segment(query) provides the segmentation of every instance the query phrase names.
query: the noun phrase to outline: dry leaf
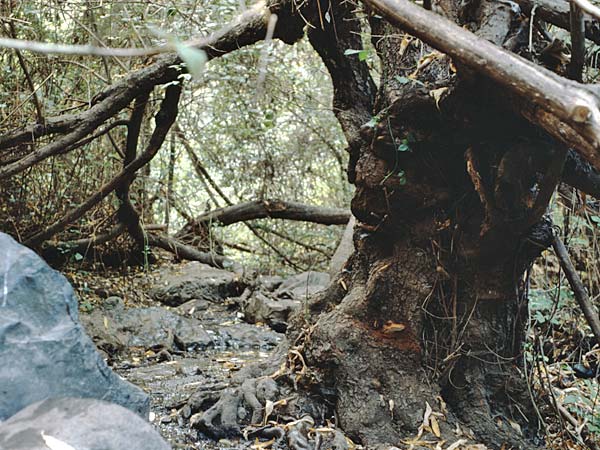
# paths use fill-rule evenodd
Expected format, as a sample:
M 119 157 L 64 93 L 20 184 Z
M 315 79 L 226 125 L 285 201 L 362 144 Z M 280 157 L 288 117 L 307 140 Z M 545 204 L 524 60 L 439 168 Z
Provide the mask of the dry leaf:
M 272 401 L 268 400 L 266 400 L 265 409 L 265 414 L 263 424 L 266 424 L 269 416 L 272 414 L 274 408 L 274 404 Z
M 431 407 L 427 401 L 426 404 L 426 409 L 424 413 L 423 423 L 423 426 L 429 427 L 430 425 L 430 417 L 433 411 Z
M 387 321 L 384 325 L 381 331 L 385 334 L 391 334 L 403 331 L 407 327 L 403 324 L 399 323 L 395 323 L 391 321 Z
M 522 430 L 519 424 L 513 421 L 509 420 L 509 423 L 513 429 L 519 433 L 521 436 L 522 434 Z
M 399 51 L 399 57 L 402 57 L 404 54 L 409 45 L 412 40 L 412 37 L 407 35 L 405 35 L 402 40 Z
M 432 431 L 435 436 L 439 438 L 441 437 L 441 434 L 438 422 L 435 416 L 431 416 L 430 420 L 431 426 Z
M 274 438 L 268 441 L 264 442 L 259 442 L 258 437 L 255 442 L 251 447 L 253 449 L 265 449 L 271 446 L 272 446 L 275 441 L 275 439 Z
M 439 110 L 439 104 L 441 100 L 443 95 L 448 91 L 448 87 L 444 87 L 440 88 L 429 91 L 429 95 L 435 100 L 437 109 Z
M 459 449 L 460 446 L 466 444 L 468 440 L 464 439 L 459 439 L 459 440 L 455 442 L 446 449 L 447 450 L 455 450 Z

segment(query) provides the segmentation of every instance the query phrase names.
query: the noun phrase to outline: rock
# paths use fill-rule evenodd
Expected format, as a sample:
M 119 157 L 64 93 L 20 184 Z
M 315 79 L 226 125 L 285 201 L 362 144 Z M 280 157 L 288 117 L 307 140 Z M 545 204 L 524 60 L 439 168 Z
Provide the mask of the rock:
M 19 244 L 6 234 L 0 233 L 0 362 L 0 420 L 6 419 L 28 405 L 50 397 L 79 397 L 103 399 L 126 407 L 147 418 L 149 411 L 149 398 L 142 390 L 123 380 L 110 370 L 79 323 L 77 301 L 67 280 L 60 274 L 52 269 L 31 250 Z
M 185 317 L 190 317 L 202 321 L 203 324 L 207 325 L 211 325 L 222 321 L 225 316 L 231 315 L 230 306 L 225 304 L 218 304 L 212 303 L 206 300 L 202 300 L 194 299 L 196 300 L 191 300 L 175 308 L 174 311 Z
M 151 290 L 149 294 L 153 298 L 168 306 L 178 306 L 190 300 L 195 299 L 207 300 L 211 302 L 222 302 L 225 298 L 239 296 L 243 291 L 245 286 L 237 274 L 224 270 L 215 268 L 194 261 L 186 264 L 177 270 L 168 270 L 163 273 L 158 282 Z
M 265 349 L 275 347 L 281 340 L 281 335 L 264 326 L 258 326 L 245 323 L 236 323 L 219 326 L 216 330 L 215 337 L 217 345 L 232 348 L 258 348 Z
M 259 275 L 257 278 L 257 282 L 260 287 L 267 291 L 271 292 L 277 289 L 283 282 L 284 278 L 279 276 Z
M 50 449 L 105 450 L 141 449 L 148 450 L 167 450 L 172 449 L 151 425 L 130 411 L 118 405 L 94 399 L 68 398 L 63 397 L 49 399 L 30 405 L 0 425 L 0 449 L 13 450 L 46 450 Z
M 116 297 L 109 297 L 104 304 L 89 314 L 82 314 L 81 321 L 87 332 L 100 349 L 111 355 L 131 347 L 192 351 L 214 346 L 232 348 L 273 348 L 281 339 L 279 335 L 266 327 L 258 327 L 245 323 L 223 322 L 224 317 L 221 305 L 215 305 L 203 300 L 191 300 L 172 311 L 159 307 L 125 309 L 122 300 Z M 215 308 L 214 317 L 208 318 L 209 312 Z M 202 314 L 202 322 L 194 317 Z M 205 328 L 204 323 L 210 324 Z
M 286 299 L 274 299 L 265 295 L 260 292 L 255 292 L 246 300 L 242 306 L 245 320 L 251 323 L 265 323 L 271 327 L 276 331 L 282 333 L 286 331 L 287 327 L 287 320 L 290 314 L 301 306 L 300 300 Z
M 283 281 L 273 294 L 258 290 L 242 299 L 241 305 L 245 320 L 251 323 L 266 323 L 277 332 L 284 333 L 287 328 L 287 322 L 289 315 L 300 307 L 303 299 L 326 288 L 330 279 L 329 275 L 325 273 L 310 271 L 293 276 Z
M 340 272 L 348 259 L 354 251 L 353 233 L 356 220 L 354 216 L 351 216 L 349 221 L 346 227 L 340 242 L 330 261 L 329 268 L 329 274 L 332 279 L 338 272 Z
M 308 271 L 293 276 L 284 280 L 277 290 L 273 294 L 279 298 L 284 298 L 301 299 L 314 294 L 326 288 L 330 280 L 329 274 L 321 272 Z
M 213 339 L 198 320 L 181 315 L 160 307 L 137 308 L 125 309 L 122 300 L 111 296 L 111 301 L 90 313 L 81 316 L 82 323 L 98 347 L 111 354 L 129 347 L 156 348 L 164 348 L 168 350 L 189 350 L 202 349 L 213 345 Z

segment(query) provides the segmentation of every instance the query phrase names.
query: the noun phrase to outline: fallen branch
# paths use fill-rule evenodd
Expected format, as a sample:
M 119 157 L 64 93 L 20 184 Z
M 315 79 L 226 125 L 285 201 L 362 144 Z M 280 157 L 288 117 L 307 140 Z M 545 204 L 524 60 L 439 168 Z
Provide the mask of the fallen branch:
M 92 237 L 68 241 L 48 242 L 45 246 L 59 249 L 83 253 L 95 246 L 103 244 L 116 238 L 124 232 L 126 228 L 124 224 L 119 223 L 104 233 L 99 234 Z
M 213 266 L 223 268 L 233 267 L 236 272 L 239 265 L 222 255 L 218 255 L 213 253 L 208 253 L 202 252 L 192 247 L 182 243 L 175 239 L 164 235 L 160 235 L 152 233 L 148 233 L 146 237 L 148 245 L 158 247 L 173 253 L 180 258 L 197 261 Z
M 377 11 L 392 24 L 404 30 L 451 57 L 462 64 L 489 78 L 520 100 L 516 106 L 517 111 L 531 122 L 543 128 L 553 137 L 578 151 L 596 168 L 600 168 L 600 111 L 598 107 L 600 100 L 594 88 L 563 78 L 548 70 L 507 51 L 479 37 L 450 21 L 434 13 L 428 11 L 406 0 L 362 0 L 365 4 Z
M 193 224 L 189 224 L 184 227 L 186 229 L 190 226 L 198 226 L 202 224 L 214 223 L 220 225 L 229 225 L 235 223 L 264 218 L 271 218 L 310 222 L 328 225 L 343 225 L 347 223 L 350 217 L 350 211 L 339 208 L 329 208 L 279 200 L 256 200 L 218 209 L 208 212 L 196 217 Z
M 574 293 L 575 298 L 581 308 L 586 319 L 591 328 L 597 343 L 600 343 L 600 320 L 596 311 L 586 291 L 584 286 L 571 261 L 568 252 L 561 239 L 554 232 L 553 242 L 552 244 L 561 266 Z

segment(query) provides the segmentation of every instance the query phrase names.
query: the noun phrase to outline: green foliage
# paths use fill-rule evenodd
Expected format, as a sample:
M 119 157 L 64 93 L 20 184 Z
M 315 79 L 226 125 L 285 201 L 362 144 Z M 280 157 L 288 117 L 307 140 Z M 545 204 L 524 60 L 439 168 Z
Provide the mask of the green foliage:
M 548 322 L 555 325 L 559 324 L 567 318 L 571 307 L 575 304 L 574 295 L 571 289 L 565 286 L 561 286 L 559 291 L 557 288 L 549 290 L 541 289 L 532 289 L 529 293 L 529 307 L 532 318 L 540 325 Z M 558 303 L 555 302 L 558 297 Z
M 361 49 L 361 50 L 352 49 L 349 49 L 345 50 L 344 55 L 348 56 L 353 55 L 358 55 L 358 59 L 361 61 L 365 61 L 368 58 L 369 54 L 368 50 Z
M 181 43 L 218 30 L 241 11 L 239 0 L 185 0 L 181 2 L 162 0 L 149 5 L 137 2 L 76 3 L 34 0 L 20 3 L 14 11 L 4 11 L 6 16 L 15 14 L 18 38 L 60 43 L 104 45 L 115 47 L 148 47 L 172 43 L 193 77 L 186 74 L 181 80 L 185 88 L 179 108 L 178 124 L 206 170 L 233 203 L 261 198 L 277 198 L 327 206 L 347 207 L 352 192 L 345 173 L 347 161 L 345 137 L 331 111 L 332 87 L 322 62 L 305 40 L 292 47 L 273 41 L 246 48 L 206 64 L 206 55 Z M 43 162 L 12 185 L 0 200 L 0 229 L 25 236 L 55 221 L 82 202 L 122 168 L 121 153 L 126 143 L 126 127 L 116 127 L 110 133 L 75 151 Z M 132 202 L 140 210 L 144 223 L 161 223 L 167 214 L 171 233 L 186 223 L 181 211 L 192 216 L 226 204 L 212 188 L 204 186 L 180 140 L 172 134 L 149 166 L 139 172 L 131 188 Z M 25 55 L 46 118 L 87 108 L 95 94 L 130 72 L 151 64 L 153 60 Z M 268 241 L 304 268 L 324 268 L 343 228 L 264 220 L 269 228 L 323 252 L 315 251 L 274 234 L 262 232 Z M 36 119 L 30 92 L 14 52 L 1 52 L 0 133 L 10 131 Z M 248 247 L 250 254 L 226 247 L 226 253 L 236 259 L 276 270 L 282 259 L 243 225 L 214 229 L 214 238 Z M 100 233 L 114 225 L 118 201 L 112 195 L 56 239 L 64 242 Z M 146 145 L 154 127 L 153 117 L 165 92 L 163 86 L 153 92 L 142 127 L 138 152 Z M 166 190 L 171 142 L 176 153 L 172 196 L 175 202 L 167 209 Z M 127 119 L 131 111 L 125 110 L 114 119 Z M 35 143 L 40 146 L 51 140 L 46 136 Z M 359 59 L 373 52 L 360 50 Z

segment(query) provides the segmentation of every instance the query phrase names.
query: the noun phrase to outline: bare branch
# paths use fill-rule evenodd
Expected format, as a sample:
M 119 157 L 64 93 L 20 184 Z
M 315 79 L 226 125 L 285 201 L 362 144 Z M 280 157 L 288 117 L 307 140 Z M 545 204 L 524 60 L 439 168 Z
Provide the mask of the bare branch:
M 203 223 L 207 224 L 212 223 L 217 223 L 221 225 L 228 225 L 239 222 L 263 218 L 271 218 L 310 222 L 328 225 L 342 225 L 347 223 L 350 217 L 350 211 L 345 209 L 324 207 L 302 204 L 302 203 L 277 200 L 257 200 L 218 209 L 201 215 L 195 218 L 195 225 Z
M 569 66 L 569 77 L 574 80 L 582 82 L 582 75 L 585 62 L 585 30 L 582 10 L 578 5 L 578 0 L 570 0 L 570 21 L 571 43 L 571 60 Z
M 76 56 L 98 56 L 105 57 L 107 56 L 125 58 L 151 56 L 163 53 L 173 52 L 176 50 L 174 46 L 170 44 L 161 47 L 141 48 L 121 48 L 99 47 L 91 45 L 71 45 L 59 44 L 9 38 L 0 38 L 0 48 L 13 49 L 17 51 L 26 51 L 35 53 L 50 54 L 56 54 Z
M 391 23 L 405 30 L 459 62 L 496 82 L 519 100 L 518 111 L 532 123 L 539 125 L 555 138 L 578 151 L 597 168 L 600 168 L 600 122 L 599 97 L 593 88 L 562 78 L 554 73 L 492 44 L 442 17 L 417 6 L 405 0 L 362 0 L 365 4 L 378 11 Z
M 156 127 L 147 147 L 143 153 L 129 164 L 116 176 L 107 183 L 80 205 L 67 213 L 63 218 L 26 240 L 25 244 L 29 246 L 35 246 L 62 230 L 70 223 L 80 218 L 95 205 L 107 196 L 134 173 L 150 161 L 156 154 L 160 148 L 177 114 L 177 106 L 181 91 L 181 85 L 170 85 L 167 91 L 160 110 L 156 116 Z
M 164 235 L 160 235 L 152 233 L 147 233 L 147 239 L 149 245 L 158 247 L 173 253 L 184 259 L 195 260 L 213 266 L 222 267 L 235 265 L 231 260 L 222 255 L 218 255 L 213 253 L 208 253 L 202 252 L 191 246 L 184 244 L 173 238 Z

